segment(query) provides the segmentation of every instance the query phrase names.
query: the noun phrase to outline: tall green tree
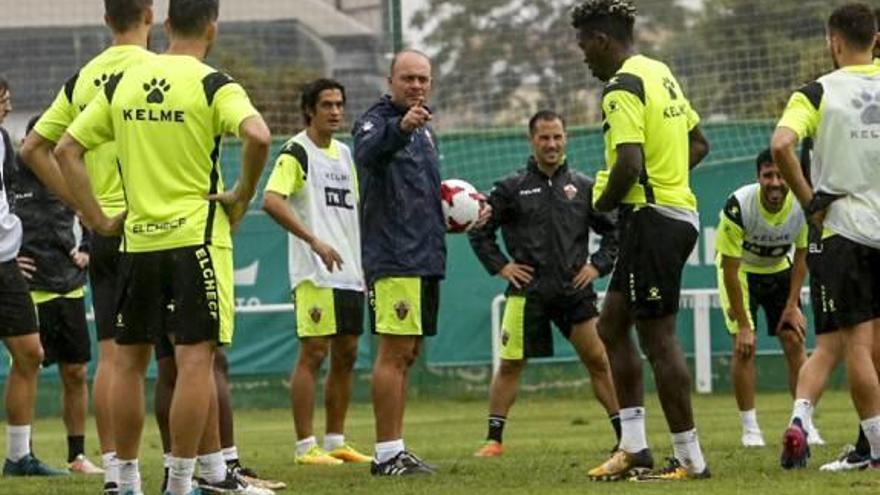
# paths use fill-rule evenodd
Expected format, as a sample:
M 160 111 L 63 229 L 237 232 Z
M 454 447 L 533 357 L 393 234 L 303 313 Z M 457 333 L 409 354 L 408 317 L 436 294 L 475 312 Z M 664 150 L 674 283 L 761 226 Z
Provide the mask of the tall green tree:
M 595 122 L 598 116 L 594 105 L 591 113 L 584 101 L 599 91 L 600 84 L 590 76 L 576 43 L 575 33 L 570 24 L 570 12 L 574 3 L 555 0 L 429 0 L 426 6 L 415 14 L 411 22 L 414 29 L 429 31 L 425 39 L 434 58 L 437 83 L 435 99 L 447 114 L 451 112 L 466 126 L 511 125 L 521 123 L 525 111 L 534 106 L 565 109 L 570 121 L 577 123 Z M 640 36 L 652 45 L 670 33 L 684 28 L 684 8 L 665 0 L 641 3 L 642 14 Z

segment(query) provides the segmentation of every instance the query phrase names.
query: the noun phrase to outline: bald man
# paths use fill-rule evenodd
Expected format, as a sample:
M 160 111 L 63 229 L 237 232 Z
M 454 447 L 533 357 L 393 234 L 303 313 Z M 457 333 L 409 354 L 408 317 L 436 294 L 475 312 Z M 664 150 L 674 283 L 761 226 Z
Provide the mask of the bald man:
M 435 134 L 430 126 L 432 111 L 426 104 L 432 85 L 431 61 L 422 53 L 409 50 L 394 55 L 388 79 L 389 92 L 358 119 L 353 128 L 355 160 L 360 180 L 362 212 L 362 262 L 368 288 L 373 332 L 378 335 L 378 351 L 373 370 L 372 389 L 377 443 L 370 473 L 379 476 L 431 474 L 436 470 L 405 449 L 402 432 L 406 396 L 408 371 L 421 350 L 423 337 L 436 335 L 440 282 L 445 276 L 445 227 L 440 198 L 440 163 Z

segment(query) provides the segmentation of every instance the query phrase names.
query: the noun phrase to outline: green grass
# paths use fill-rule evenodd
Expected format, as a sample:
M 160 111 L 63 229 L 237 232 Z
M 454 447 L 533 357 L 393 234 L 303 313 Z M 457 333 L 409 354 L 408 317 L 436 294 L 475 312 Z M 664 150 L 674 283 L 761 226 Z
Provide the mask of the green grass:
M 474 494 L 653 493 L 750 494 L 797 495 L 837 493 L 864 494 L 880 492 L 880 471 L 839 474 L 818 472 L 818 465 L 834 457 L 844 443 L 853 442 L 857 420 L 845 392 L 828 392 L 815 419 L 829 445 L 814 449 L 810 469 L 786 473 L 778 467 L 778 440 L 787 421 L 791 402 L 786 394 L 766 394 L 759 397 L 759 418 L 770 446 L 753 451 L 739 447 L 739 422 L 732 397 L 719 395 L 695 397 L 695 410 L 702 443 L 713 473 L 712 480 L 671 484 L 594 483 L 587 480 L 585 469 L 602 461 L 612 443 L 612 433 L 601 409 L 594 401 L 529 397 L 525 395 L 514 408 L 505 435 L 507 454 L 500 459 L 475 459 L 471 455 L 485 435 L 485 402 L 412 401 L 407 412 L 406 439 L 408 447 L 441 468 L 437 476 L 414 479 L 373 479 L 365 466 L 317 467 L 295 466 L 292 461 L 294 444 L 290 414 L 287 410 L 243 411 L 236 413 L 237 439 L 244 462 L 266 476 L 286 481 L 290 487 L 283 493 L 338 494 Z M 59 479 L 0 479 L 0 494 L 100 494 L 101 478 L 76 476 Z M 34 445 L 41 458 L 55 466 L 63 463 L 66 450 L 61 419 L 45 419 L 36 423 Z M 156 428 L 149 418 L 140 456 L 146 494 L 157 494 L 161 477 L 161 458 Z M 369 452 L 373 435 L 371 410 L 368 404 L 355 404 L 350 412 L 348 437 Z M 649 439 L 659 463 L 670 450 L 670 441 L 657 400 L 652 397 L 648 404 Z M 97 460 L 96 441 L 92 428 L 87 439 L 88 452 Z

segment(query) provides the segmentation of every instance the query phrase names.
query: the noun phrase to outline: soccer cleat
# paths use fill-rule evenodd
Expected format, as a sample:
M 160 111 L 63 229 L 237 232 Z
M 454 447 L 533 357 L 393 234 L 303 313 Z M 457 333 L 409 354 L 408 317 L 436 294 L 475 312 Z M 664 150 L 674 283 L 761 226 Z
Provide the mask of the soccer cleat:
M 830 472 L 845 472 L 857 470 L 862 470 L 867 468 L 871 462 L 869 453 L 865 454 L 859 452 L 851 445 L 846 445 L 838 458 L 821 466 L 819 470 Z
M 498 457 L 502 456 L 504 452 L 504 448 L 502 443 L 492 440 L 488 440 L 474 453 L 474 457 Z
M 346 443 L 328 452 L 331 457 L 335 458 L 347 463 L 367 463 L 371 462 L 372 458 L 359 452 L 347 443 Z
M 766 445 L 764 440 L 763 435 L 760 429 L 744 429 L 741 438 L 741 442 L 744 447 L 763 447 Z
M 810 450 L 806 433 L 800 425 L 793 423 L 785 432 L 783 438 L 783 449 L 780 458 L 780 464 L 783 469 L 805 468 L 810 455 Z
M 199 478 L 195 479 L 195 483 L 200 494 L 207 495 L 235 494 L 242 495 L 274 495 L 274 491 L 267 489 L 254 486 L 247 483 L 230 470 L 227 470 L 227 474 L 224 480 L 216 483 L 211 483 L 204 479 Z
M 68 464 L 68 470 L 73 473 L 78 473 L 88 475 L 101 475 L 105 473 L 105 471 L 94 464 L 83 454 L 79 454 L 73 461 Z
M 119 495 L 118 483 L 114 482 L 105 482 L 103 489 L 103 495 Z
M 242 466 L 239 460 L 234 460 L 236 461 L 227 462 L 227 468 L 232 471 L 235 475 L 248 484 L 254 486 L 270 490 L 282 490 L 287 487 L 286 483 L 279 481 L 266 479 L 262 479 L 254 470 L 248 467 Z
M 375 476 L 398 476 L 421 475 L 431 475 L 437 472 L 435 468 L 425 463 L 415 455 L 403 450 L 394 457 L 383 463 L 379 463 L 374 460 L 371 465 L 371 474 Z
M 687 467 L 683 466 L 679 460 L 675 458 L 667 458 L 668 464 L 657 473 L 643 473 L 639 475 L 631 477 L 629 481 L 642 482 L 665 482 L 676 481 L 699 480 L 707 479 L 711 477 L 710 471 L 707 465 L 700 473 L 693 473 Z
M 314 465 L 339 465 L 344 464 L 342 460 L 330 456 L 325 450 L 315 444 L 304 455 L 297 455 L 295 458 L 295 464 Z
M 654 464 L 652 455 L 650 449 L 647 448 L 635 453 L 630 453 L 623 450 L 618 450 L 606 461 L 600 465 L 588 471 L 588 475 L 592 481 L 615 481 L 640 475 L 648 472 L 652 469 Z
M 23 476 L 64 476 L 70 474 L 65 470 L 61 470 L 50 467 L 38 459 L 33 454 L 29 454 L 14 463 L 7 458 L 3 469 L 3 475 L 12 477 Z
M 826 444 L 826 443 L 820 434 L 819 429 L 813 426 L 807 431 L 807 436 L 808 444 L 816 446 L 822 446 Z

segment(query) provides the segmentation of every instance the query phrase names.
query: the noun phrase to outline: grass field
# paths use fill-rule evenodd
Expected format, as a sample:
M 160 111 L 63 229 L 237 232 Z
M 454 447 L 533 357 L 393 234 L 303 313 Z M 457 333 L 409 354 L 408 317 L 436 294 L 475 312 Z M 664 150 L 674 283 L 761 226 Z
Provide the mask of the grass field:
M 595 401 L 523 397 L 514 409 L 505 432 L 506 456 L 498 459 L 475 459 L 471 455 L 485 435 L 485 402 L 412 401 L 407 412 L 406 433 L 407 446 L 430 462 L 440 466 L 440 474 L 429 478 L 407 479 L 372 479 L 366 466 L 314 467 L 295 466 L 292 461 L 293 442 L 292 423 L 287 410 L 245 411 L 236 414 L 237 438 L 244 462 L 266 476 L 286 481 L 290 487 L 284 493 L 307 493 L 317 495 L 375 493 L 384 495 L 437 494 L 511 494 L 618 493 L 783 494 L 880 493 L 880 471 L 839 474 L 818 472 L 818 466 L 836 455 L 843 444 L 853 441 L 857 422 L 845 392 L 828 392 L 821 405 L 816 421 L 829 445 L 815 449 L 809 470 L 784 472 L 777 466 L 778 440 L 790 414 L 790 398 L 780 393 L 759 396 L 759 418 L 770 446 L 753 451 L 739 447 L 739 421 L 731 396 L 699 396 L 694 400 L 698 426 L 713 478 L 707 481 L 669 484 L 593 483 L 586 478 L 586 468 L 602 461 L 612 443 L 611 429 Z M 0 494 L 20 495 L 41 494 L 98 494 L 101 490 L 101 478 L 76 476 L 59 479 L 0 479 Z M 39 457 L 54 465 L 63 463 L 66 450 L 61 419 L 40 420 L 35 427 L 34 445 Z M 157 431 L 149 418 L 142 447 L 141 462 L 145 493 L 158 494 L 161 478 L 161 460 Z M 371 410 L 368 404 L 355 404 L 350 412 L 348 437 L 369 452 L 373 435 Z M 648 402 L 648 430 L 657 463 L 672 451 L 657 399 Z M 98 460 L 96 439 L 92 428 L 86 441 L 92 459 Z

